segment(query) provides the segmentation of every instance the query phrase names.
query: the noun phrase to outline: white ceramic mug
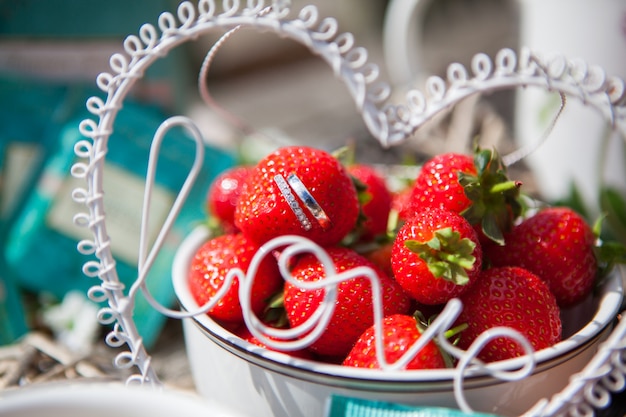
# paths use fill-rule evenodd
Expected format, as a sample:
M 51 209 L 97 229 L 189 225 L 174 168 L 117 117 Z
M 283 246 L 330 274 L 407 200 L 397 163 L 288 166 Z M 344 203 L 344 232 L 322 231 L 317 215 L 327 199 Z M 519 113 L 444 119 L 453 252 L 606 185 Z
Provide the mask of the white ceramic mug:
M 538 143 L 542 144 L 524 159 L 535 174 L 537 186 L 542 198 L 551 201 L 568 196 L 571 183 L 575 183 L 592 212 L 596 208 L 601 181 L 622 188 L 626 193 L 626 147 L 616 134 L 610 135 L 609 149 L 604 151 L 607 123 L 603 117 L 577 100 L 569 100 L 546 141 L 540 141 L 559 112 L 561 101 L 558 94 L 549 94 L 544 89 L 530 88 L 517 90 L 513 133 L 520 147 L 532 147 Z M 519 22 L 510 22 L 519 27 L 519 49 L 525 46 L 546 57 L 557 55 L 570 59 L 580 59 L 591 65 L 598 65 L 609 75 L 626 79 L 626 1 L 620 0 L 510 0 L 519 16 Z M 423 60 L 424 43 L 422 30 L 429 7 L 434 6 L 434 0 L 391 0 L 388 6 L 384 28 L 384 51 L 390 79 L 397 86 L 405 86 L 424 76 L 426 66 Z M 477 50 L 473 53 L 486 52 Z
M 588 206 L 594 210 L 598 200 L 598 191 L 602 182 L 620 187 L 626 193 L 626 150 L 623 140 L 607 130 L 608 124 L 602 116 L 585 107 L 583 103 L 573 100 L 567 102 L 552 131 L 548 127 L 559 111 L 562 102 L 558 96 L 538 89 L 520 90 L 517 96 L 515 132 L 520 145 L 538 143 L 545 132 L 551 131 L 540 147 L 527 157 L 527 162 L 538 178 L 538 187 L 547 200 L 562 198 L 568 194 L 570 185 L 574 182 Z M 590 66 L 600 66 L 608 74 L 626 79 L 626 2 L 622 0 L 520 0 L 520 43 L 545 57 L 560 55 L 572 60 L 582 60 Z

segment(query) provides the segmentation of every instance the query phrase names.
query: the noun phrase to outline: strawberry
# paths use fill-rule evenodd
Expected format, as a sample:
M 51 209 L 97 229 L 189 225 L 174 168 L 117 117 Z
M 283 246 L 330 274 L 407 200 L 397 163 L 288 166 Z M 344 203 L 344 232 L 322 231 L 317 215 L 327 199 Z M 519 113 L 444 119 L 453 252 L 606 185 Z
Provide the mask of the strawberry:
M 567 207 L 549 207 L 542 209 L 516 226 L 505 238 L 505 246 L 487 246 L 485 254 L 494 266 L 514 265 L 525 268 L 542 278 L 548 285 L 562 308 L 577 304 L 591 292 L 598 272 L 598 264 L 594 252 L 596 238 L 592 229 L 581 215 Z
M 236 166 L 225 171 L 216 177 L 209 188 L 207 195 L 206 204 L 209 215 L 213 217 L 225 233 L 232 233 L 236 231 L 234 223 L 234 216 L 236 204 L 246 180 L 252 170 L 250 166 Z
M 466 291 L 478 277 L 482 264 L 482 251 L 475 230 L 461 215 L 447 209 L 433 208 L 418 212 L 402 226 L 397 235 L 392 249 L 391 260 L 395 278 L 409 295 L 420 303 L 428 305 L 442 304 Z
M 260 244 L 278 236 L 292 234 L 306 237 L 322 246 L 331 246 L 340 242 L 355 226 L 359 213 L 359 206 L 356 188 L 346 170 L 337 159 L 327 152 L 306 146 L 287 146 L 279 149 L 259 161 L 251 174 L 238 202 L 235 212 L 235 225 L 252 240 Z
M 517 330 L 526 337 L 535 350 L 550 347 L 561 340 L 561 329 L 560 311 L 555 298 L 546 284 L 539 277 L 527 270 L 519 267 L 502 267 L 486 269 L 472 288 L 460 297 L 464 308 L 456 321 L 468 326 L 461 334 L 458 346 L 466 350 L 480 334 L 493 327 L 504 326 Z M 480 353 L 478 358 L 489 362 L 516 357 L 526 353 L 514 340 L 498 337 L 490 341 Z
M 408 187 L 394 193 L 392 199 L 391 210 L 398 214 L 398 220 L 402 222 L 408 220 L 412 215 L 415 210 L 411 210 L 411 195 L 413 191 L 413 187 Z
M 363 276 L 359 276 L 342 282 L 337 287 L 337 297 L 334 311 L 328 325 L 322 334 L 309 348 L 318 355 L 344 358 L 356 340 L 366 328 L 373 324 L 373 314 L 372 293 L 369 279 Z M 349 248 L 335 247 L 326 249 L 339 274 L 357 267 L 370 267 L 377 275 L 381 284 L 384 315 L 408 312 L 410 305 L 410 299 L 395 281 L 362 256 Z M 284 291 L 284 307 L 291 327 L 300 325 L 312 316 L 321 304 L 325 293 L 324 289 L 312 290 L 305 290 L 287 281 Z M 319 259 L 312 254 L 305 254 L 297 261 L 292 271 L 293 277 L 298 280 L 308 282 L 321 280 L 326 277 L 326 273 Z
M 476 148 L 474 155 L 474 164 L 476 168 L 476 175 L 465 172 L 459 172 L 459 182 L 463 187 L 466 195 L 471 201 L 471 205 L 460 213 L 476 228 L 481 242 L 494 242 L 500 245 L 504 244 L 504 233 L 510 232 L 515 221 L 522 214 L 522 206 L 519 199 L 521 182 L 508 179 L 506 168 L 497 152 Z
M 254 336 L 246 326 L 241 326 L 232 332 L 235 334 L 235 335 L 248 342 L 255 345 L 269 350 L 278 351 L 278 350 L 269 347 Z M 313 355 L 309 350 L 305 349 L 301 349 L 293 351 L 280 351 L 296 358 L 312 360 L 315 359 Z
M 484 150 L 477 147 L 473 156 L 455 153 L 440 154 L 427 161 L 423 166 L 412 188 L 408 208 L 402 212 L 402 217 L 409 219 L 414 212 L 433 207 L 445 208 L 461 214 L 479 231 L 479 237 L 503 244 L 503 234 L 511 229 L 513 223 L 522 211 L 518 199 L 521 182 L 509 180 L 504 165 L 496 151 Z
M 391 267 L 391 254 L 393 245 L 392 241 L 386 241 L 377 245 L 370 249 L 363 252 L 362 255 L 375 264 L 389 276 L 393 276 L 393 271 Z
M 421 332 L 415 318 L 409 315 L 401 314 L 395 314 L 384 318 L 381 324 L 383 338 L 384 356 L 388 364 L 392 364 L 401 358 L 421 336 Z M 348 366 L 364 368 L 381 369 L 382 367 L 378 360 L 376 353 L 376 339 L 375 326 L 371 326 L 361 335 L 343 362 L 343 366 Z M 430 369 L 445 368 L 447 364 L 437 344 L 431 340 L 408 363 L 404 369 Z
M 463 186 L 459 183 L 458 174 L 460 172 L 476 175 L 477 171 L 471 156 L 457 153 L 443 153 L 435 156 L 425 162 L 412 187 L 410 198 L 409 209 L 413 213 L 431 207 L 443 208 L 460 213 L 471 205 L 471 201 L 465 194 Z
M 248 239 L 244 234 L 238 233 L 218 236 L 207 241 L 197 250 L 191 262 L 188 279 L 190 291 L 198 304 L 203 305 L 213 297 L 222 286 L 227 275 L 231 269 L 238 268 L 246 273 L 252 258 L 260 247 Z M 258 315 L 265 311 L 267 300 L 281 288 L 283 281 L 278 269 L 277 264 L 273 259 L 267 257 L 262 260 L 255 276 L 252 291 L 253 297 L 251 301 L 252 311 Z M 208 313 L 211 317 L 223 322 L 243 322 L 243 317 L 238 295 L 239 281 L 235 279 L 226 293 Z
M 364 164 L 353 164 L 348 167 L 349 174 L 362 184 L 364 188 L 359 194 L 361 205 L 362 214 L 364 218 L 360 224 L 358 234 L 361 241 L 370 241 L 380 235 L 384 235 L 387 230 L 388 219 L 392 201 L 392 196 L 387 186 L 384 178 L 378 173 L 374 167 Z

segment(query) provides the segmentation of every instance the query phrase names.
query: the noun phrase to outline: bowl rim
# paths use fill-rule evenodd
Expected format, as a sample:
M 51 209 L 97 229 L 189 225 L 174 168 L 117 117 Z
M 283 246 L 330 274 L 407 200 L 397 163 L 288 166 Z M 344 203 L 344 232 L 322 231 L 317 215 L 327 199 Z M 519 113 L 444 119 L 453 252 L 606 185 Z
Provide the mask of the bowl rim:
M 238 337 L 213 320 L 206 313 L 186 320 L 193 320 L 195 326 L 215 344 L 246 361 L 272 371 L 304 380 L 321 382 L 326 385 L 344 387 L 348 385 L 366 387 L 375 384 L 378 391 L 384 385 L 388 388 L 414 391 L 427 383 L 429 392 L 439 389 L 449 390 L 455 377 L 459 372 L 457 368 L 418 370 L 376 370 L 350 367 L 294 357 L 282 352 L 266 349 L 250 343 Z M 622 278 L 626 271 L 618 266 L 602 284 L 597 300 L 597 309 L 592 319 L 574 334 L 551 347 L 534 352 L 536 364 L 532 374 L 547 371 L 593 347 L 595 343 L 612 325 L 619 312 L 623 297 Z M 189 311 L 197 310 L 198 306 L 189 291 L 186 281 L 189 262 L 198 247 L 211 236 L 207 226 L 202 225 L 195 228 L 183 241 L 176 252 L 172 267 L 172 282 L 177 299 L 182 310 Z M 466 387 L 478 387 L 503 382 L 490 375 L 496 372 L 520 370 L 528 360 L 523 356 L 487 364 L 482 368 L 471 366 L 466 369 L 463 376 Z
M 119 380 L 103 378 L 92 379 L 88 378 L 79 378 L 74 380 L 53 380 L 7 389 L 0 393 L 0 415 L 18 416 L 31 415 L 66 415 L 70 416 L 87 415 L 94 411 L 94 407 L 98 407 L 98 417 L 107 413 L 112 414 L 116 411 L 124 415 L 145 415 L 151 412 L 159 416 L 166 416 L 168 410 L 184 408 L 186 416 L 195 417 L 211 415 L 213 409 L 205 399 L 196 393 L 171 386 L 166 389 L 157 390 L 150 386 L 129 384 Z

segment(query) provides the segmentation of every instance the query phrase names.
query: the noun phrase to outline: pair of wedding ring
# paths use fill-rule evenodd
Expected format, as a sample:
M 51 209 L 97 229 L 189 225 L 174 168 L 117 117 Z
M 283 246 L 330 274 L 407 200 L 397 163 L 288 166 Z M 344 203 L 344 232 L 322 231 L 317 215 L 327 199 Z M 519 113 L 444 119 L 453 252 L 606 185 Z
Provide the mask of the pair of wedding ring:
M 310 230 L 312 225 L 304 210 L 302 208 L 302 204 L 324 230 L 330 226 L 331 222 L 328 216 L 298 176 L 294 173 L 290 173 L 286 179 L 280 174 L 275 175 L 274 180 L 299 222 L 306 231 Z M 294 196 L 294 192 L 297 197 Z

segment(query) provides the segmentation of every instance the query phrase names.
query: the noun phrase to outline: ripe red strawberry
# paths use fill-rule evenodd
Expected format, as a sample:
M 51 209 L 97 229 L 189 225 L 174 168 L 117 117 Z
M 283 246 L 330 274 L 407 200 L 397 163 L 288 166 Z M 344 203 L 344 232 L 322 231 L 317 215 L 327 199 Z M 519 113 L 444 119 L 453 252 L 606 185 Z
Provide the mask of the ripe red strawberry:
M 387 362 L 391 364 L 399 360 L 402 356 L 422 335 L 415 318 L 409 315 L 396 314 L 383 318 L 382 329 L 384 352 L 384 356 Z M 375 326 L 371 326 L 361 335 L 343 362 L 343 366 L 378 369 L 383 369 L 376 356 L 376 342 Z M 431 339 L 403 369 L 434 369 L 446 367 L 446 362 L 436 343 Z
M 489 268 L 483 272 L 474 286 L 459 298 L 463 304 L 463 309 L 456 323 L 464 323 L 469 326 L 460 334 L 459 347 L 466 350 L 482 332 L 497 326 L 505 326 L 516 330 L 526 337 L 535 350 L 550 347 L 561 340 L 561 329 L 560 311 L 556 301 L 545 282 L 531 272 L 519 267 Z M 490 341 L 480 353 L 479 358 L 487 362 L 512 358 L 524 354 L 523 349 L 513 340 L 506 338 L 497 338 Z
M 398 220 L 401 222 L 405 221 L 412 216 L 415 210 L 411 210 L 411 196 L 413 188 L 411 187 L 407 187 L 393 194 L 392 204 L 391 209 L 396 212 L 398 216 Z
M 356 164 L 348 166 L 348 172 L 364 186 L 364 190 L 359 192 L 359 196 L 361 200 L 361 208 L 364 219 L 359 223 L 358 237 L 361 241 L 370 241 L 378 236 L 386 234 L 387 229 L 388 219 L 392 201 L 392 196 L 387 186 L 384 178 L 372 166 L 363 164 Z
M 588 225 L 583 217 L 570 208 L 560 207 L 552 207 L 543 209 L 516 226 L 505 238 L 506 246 L 486 246 L 486 255 L 494 266 L 513 265 L 523 267 L 541 277 L 548 285 L 561 307 L 577 304 L 591 292 L 598 272 L 598 263 L 594 254 L 595 238 L 592 228 Z
M 232 233 L 236 231 L 234 223 L 234 216 L 236 204 L 246 180 L 252 170 L 250 166 L 237 166 L 223 172 L 215 178 L 208 191 L 206 201 L 208 214 L 215 218 L 226 233 Z
M 477 172 L 472 156 L 458 153 L 446 153 L 437 155 L 425 162 L 412 187 L 409 210 L 415 212 L 434 207 L 448 209 L 459 214 L 470 206 L 471 201 L 465 194 L 463 186 L 459 182 L 458 172 L 464 172 L 475 176 Z
M 351 178 L 340 162 L 327 152 L 309 147 L 301 146 L 282 147 L 264 158 L 259 162 L 250 176 L 248 182 L 239 199 L 235 214 L 235 223 L 243 233 L 259 244 L 278 236 L 290 234 L 304 236 L 323 246 L 331 246 L 341 241 L 355 226 L 359 213 L 359 206 L 357 192 Z
M 463 215 L 479 231 L 479 237 L 503 244 L 503 233 L 510 231 L 514 221 L 521 212 L 521 206 L 518 201 L 520 182 L 509 180 L 504 166 L 499 155 L 494 151 L 476 148 L 473 156 L 454 153 L 448 153 L 435 156 L 424 164 L 412 188 L 408 209 L 404 211 L 403 217 L 410 218 L 413 212 L 432 207 L 445 208 Z
M 482 264 L 482 251 L 475 230 L 461 215 L 446 209 L 434 208 L 419 211 L 401 227 L 395 240 L 391 256 L 392 268 L 396 279 L 408 294 L 420 303 L 428 305 L 441 304 L 463 293 L 474 283 L 480 272 Z
M 246 272 L 253 257 L 259 247 L 253 243 L 244 235 L 239 233 L 219 236 L 211 239 L 206 242 L 198 249 L 191 262 L 188 279 L 190 291 L 198 304 L 202 305 L 211 299 L 222 286 L 229 271 L 234 268 L 238 268 Z M 278 271 L 277 263 L 272 259 L 267 257 L 261 262 L 253 284 L 252 293 L 254 297 L 251 302 L 252 310 L 255 314 L 260 315 L 266 307 L 266 301 L 281 288 L 283 280 Z M 236 278 L 227 292 L 220 300 L 208 313 L 212 317 L 218 320 L 228 322 L 243 322 L 243 317 L 238 295 L 239 282 Z
M 366 328 L 373 324 L 372 292 L 369 279 L 363 276 L 341 282 L 338 286 L 338 292 L 334 312 L 327 327 L 323 333 L 309 348 L 318 355 L 344 358 L 354 343 Z M 335 265 L 335 269 L 339 273 L 358 267 L 368 266 L 376 272 L 381 283 L 384 315 L 409 312 L 410 300 L 397 283 L 365 258 L 354 251 L 343 247 L 334 247 L 327 250 Z M 324 296 L 324 290 L 306 290 L 287 282 L 284 291 L 284 304 L 288 320 L 292 327 L 298 326 L 314 314 L 320 305 Z M 294 266 L 292 274 L 295 279 L 308 282 L 321 280 L 326 277 L 326 273 L 320 261 L 313 254 L 305 254 Z
M 362 255 L 375 264 L 389 276 L 392 277 L 393 275 L 393 271 L 391 265 L 391 254 L 393 245 L 393 241 L 386 241 L 377 245 L 370 250 L 363 252 Z

